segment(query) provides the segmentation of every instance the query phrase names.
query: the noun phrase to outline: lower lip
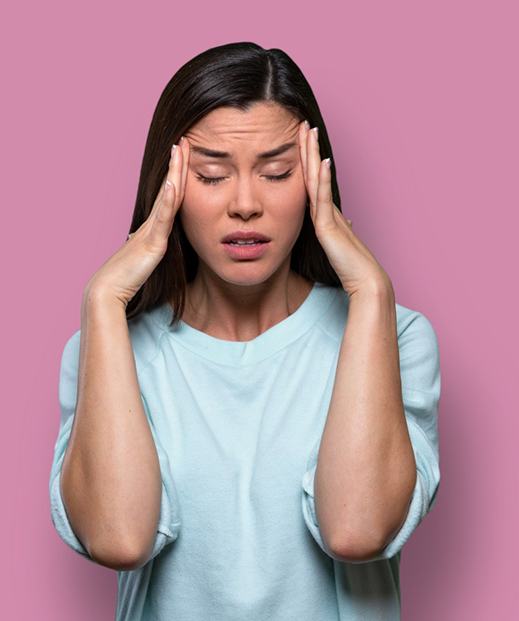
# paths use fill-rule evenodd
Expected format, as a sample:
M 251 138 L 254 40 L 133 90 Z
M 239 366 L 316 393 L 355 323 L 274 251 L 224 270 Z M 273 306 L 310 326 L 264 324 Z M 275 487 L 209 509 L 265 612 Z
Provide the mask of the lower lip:
M 265 243 L 260 243 L 245 245 L 239 245 L 227 243 L 223 243 L 224 246 L 229 255 L 233 258 L 240 259 L 253 259 L 261 257 L 266 250 L 270 242 L 263 242 Z

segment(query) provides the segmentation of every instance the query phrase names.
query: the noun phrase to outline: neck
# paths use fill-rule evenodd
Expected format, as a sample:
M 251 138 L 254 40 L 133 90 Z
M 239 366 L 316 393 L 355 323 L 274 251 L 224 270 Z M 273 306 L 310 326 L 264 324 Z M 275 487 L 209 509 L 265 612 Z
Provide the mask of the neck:
M 285 273 L 279 272 L 267 280 L 259 283 L 243 285 L 224 281 L 217 277 L 212 277 L 199 270 L 194 280 L 186 286 L 186 308 L 182 320 L 191 326 L 210 335 L 227 340 L 240 341 L 251 340 L 290 315 L 301 305 L 311 291 L 313 283 L 295 272 L 287 269 Z

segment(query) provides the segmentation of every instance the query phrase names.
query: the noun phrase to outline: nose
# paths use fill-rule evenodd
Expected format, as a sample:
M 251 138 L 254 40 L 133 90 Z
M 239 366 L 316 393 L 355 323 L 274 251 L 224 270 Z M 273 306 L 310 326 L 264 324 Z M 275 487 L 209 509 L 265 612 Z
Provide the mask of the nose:
M 233 196 L 228 207 L 229 216 L 234 216 L 238 215 L 246 220 L 255 215 L 262 213 L 261 203 L 258 199 L 254 190 L 253 183 L 248 175 L 239 175 L 236 182 Z

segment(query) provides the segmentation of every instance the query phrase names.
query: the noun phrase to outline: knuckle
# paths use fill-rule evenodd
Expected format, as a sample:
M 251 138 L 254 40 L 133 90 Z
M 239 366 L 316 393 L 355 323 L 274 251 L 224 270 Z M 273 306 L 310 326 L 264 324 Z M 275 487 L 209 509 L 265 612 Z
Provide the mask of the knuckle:
M 151 235 L 147 237 L 144 243 L 144 248 L 146 252 L 153 256 L 163 256 L 166 250 L 167 246 L 167 240 L 162 239 L 162 236 Z

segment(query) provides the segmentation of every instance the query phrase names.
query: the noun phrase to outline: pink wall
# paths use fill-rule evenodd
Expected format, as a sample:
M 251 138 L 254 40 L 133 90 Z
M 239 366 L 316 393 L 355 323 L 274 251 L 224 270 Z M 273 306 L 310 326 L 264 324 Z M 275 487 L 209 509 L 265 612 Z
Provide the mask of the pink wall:
M 2 441 L 4 483 L 3 544 L 1 618 L 22 621 L 113 619 L 117 573 L 86 561 L 62 544 L 50 523 L 47 480 L 59 421 L 57 386 L 60 355 L 66 339 L 79 327 L 80 298 L 86 280 L 123 242 L 128 229 L 146 134 L 159 93 L 180 65 L 204 49 L 227 42 L 248 40 L 286 50 L 305 72 L 320 103 L 334 149 L 345 214 L 392 278 L 399 303 L 423 311 L 435 326 L 441 347 L 442 385 L 440 416 L 442 482 L 437 505 L 404 548 L 401 567 L 403 619 L 425 621 L 511 619 L 517 611 L 517 463 L 512 463 L 519 426 L 511 385 L 517 386 L 517 362 L 512 346 L 517 344 L 517 256 L 512 254 L 518 235 L 517 147 L 519 140 L 517 62 L 517 3 L 501 1 L 413 0 L 302 3 L 258 2 L 247 6 L 242 2 L 192 3 L 64 2 L 49 0 L 45 3 L 23 2 L 2 11 L 0 44 L 2 48 L 2 243 L 3 289 L 2 354 L 9 379 L 6 383 Z

